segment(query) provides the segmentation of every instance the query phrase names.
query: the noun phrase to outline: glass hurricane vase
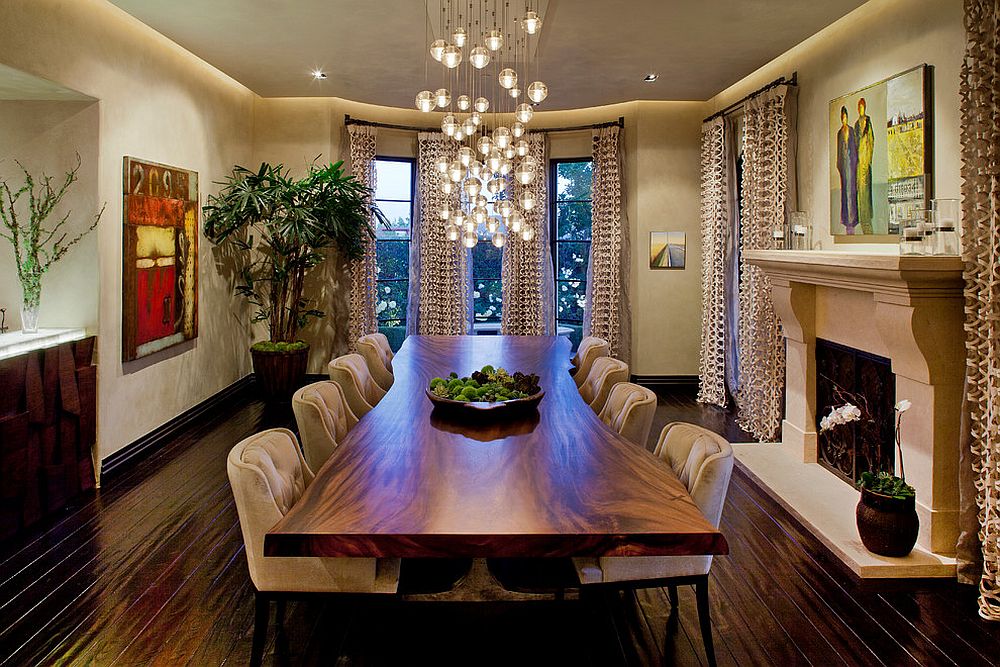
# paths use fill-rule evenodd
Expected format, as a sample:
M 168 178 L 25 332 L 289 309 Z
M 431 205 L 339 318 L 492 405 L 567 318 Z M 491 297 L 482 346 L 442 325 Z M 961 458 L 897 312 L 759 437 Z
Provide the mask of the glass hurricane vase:
M 37 333 L 38 329 L 38 314 L 39 310 L 41 289 L 40 280 L 34 280 L 27 284 L 22 285 L 21 328 L 24 333 Z

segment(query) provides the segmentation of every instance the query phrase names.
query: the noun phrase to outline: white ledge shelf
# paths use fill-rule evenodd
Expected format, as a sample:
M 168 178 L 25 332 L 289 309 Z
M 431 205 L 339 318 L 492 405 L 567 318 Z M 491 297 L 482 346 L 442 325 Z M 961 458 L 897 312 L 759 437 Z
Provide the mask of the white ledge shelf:
M 68 342 L 80 340 L 86 337 L 86 331 L 82 328 L 41 328 L 35 333 L 26 333 L 20 330 L 0 335 L 0 359 L 4 359 Z

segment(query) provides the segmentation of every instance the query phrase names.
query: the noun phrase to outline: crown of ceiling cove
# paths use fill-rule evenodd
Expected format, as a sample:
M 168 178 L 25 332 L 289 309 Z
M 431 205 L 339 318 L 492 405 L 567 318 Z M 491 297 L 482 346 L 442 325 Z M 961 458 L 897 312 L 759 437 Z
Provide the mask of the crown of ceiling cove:
M 827 0 L 818 3 L 795 0 L 531 0 L 542 29 L 528 45 L 533 71 L 527 85 L 536 80 L 545 82 L 553 93 L 535 108 L 541 110 L 580 108 L 633 100 L 706 100 L 865 2 L 865 0 Z M 441 32 L 441 9 L 449 0 L 109 0 L 116 5 L 264 97 L 333 96 L 377 105 L 411 108 L 424 80 L 428 42 L 452 37 Z M 524 11 L 524 0 L 487 0 L 492 11 Z M 479 12 L 480 0 L 455 0 L 452 11 Z M 657 74 L 654 82 L 643 81 L 648 74 Z M 321 71 L 327 78 L 312 76 Z

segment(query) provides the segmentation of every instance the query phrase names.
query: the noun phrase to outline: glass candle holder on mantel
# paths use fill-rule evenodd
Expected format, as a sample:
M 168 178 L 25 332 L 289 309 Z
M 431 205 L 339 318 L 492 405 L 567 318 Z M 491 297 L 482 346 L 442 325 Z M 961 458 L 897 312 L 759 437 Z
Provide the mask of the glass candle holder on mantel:
M 900 255 L 909 256 L 924 255 L 924 233 L 923 224 L 915 217 L 900 221 L 902 231 L 899 249 Z
M 772 245 L 773 249 L 781 250 L 786 249 L 786 238 L 784 228 L 779 226 L 774 228 L 772 231 Z
M 810 221 L 807 213 L 803 211 L 794 211 L 789 214 L 789 249 L 796 250 L 810 250 L 812 246 L 812 231 Z
M 960 200 L 951 198 L 943 198 L 933 200 L 933 208 L 934 238 L 933 255 L 956 256 L 961 254 L 961 247 L 958 226 L 960 215 Z

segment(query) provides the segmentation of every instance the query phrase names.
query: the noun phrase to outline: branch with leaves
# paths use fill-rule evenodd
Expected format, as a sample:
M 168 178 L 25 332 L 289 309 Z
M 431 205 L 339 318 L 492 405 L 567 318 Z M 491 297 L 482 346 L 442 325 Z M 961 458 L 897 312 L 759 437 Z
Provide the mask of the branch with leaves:
M 24 181 L 19 187 L 13 186 L 9 180 L 0 178 L 0 235 L 11 244 L 26 306 L 37 306 L 40 298 L 42 276 L 75 245 L 97 226 L 105 209 L 104 205 L 84 230 L 73 236 L 66 226 L 70 223 L 72 211 L 68 211 L 53 224 L 46 224 L 49 218 L 78 179 L 78 173 L 82 163 L 78 153 L 75 166 L 58 181 L 52 176 L 43 173 L 36 179 L 20 161 L 15 162 L 23 173 Z

